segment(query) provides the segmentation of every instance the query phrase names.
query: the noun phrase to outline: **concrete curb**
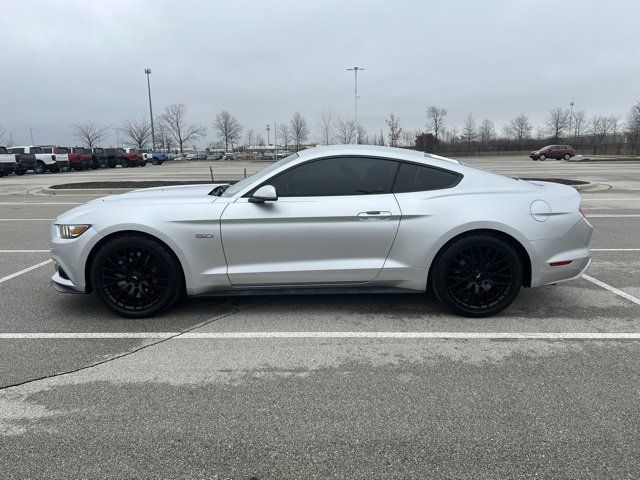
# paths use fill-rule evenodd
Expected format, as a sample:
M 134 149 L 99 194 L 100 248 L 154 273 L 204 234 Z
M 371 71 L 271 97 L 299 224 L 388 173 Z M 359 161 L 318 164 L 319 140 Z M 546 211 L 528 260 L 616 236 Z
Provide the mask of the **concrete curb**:
M 571 163 L 580 163 L 603 162 L 611 162 L 636 163 L 640 163 L 640 157 L 590 157 L 582 156 L 578 155 L 568 160 L 563 160 L 564 162 Z

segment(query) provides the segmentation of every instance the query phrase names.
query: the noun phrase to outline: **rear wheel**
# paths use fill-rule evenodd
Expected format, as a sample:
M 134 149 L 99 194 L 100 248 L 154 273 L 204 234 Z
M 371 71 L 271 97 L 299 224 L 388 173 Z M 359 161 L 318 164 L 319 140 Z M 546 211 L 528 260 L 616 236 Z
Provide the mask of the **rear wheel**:
M 95 256 L 90 272 L 93 289 L 107 307 L 119 315 L 130 318 L 141 318 L 154 315 L 172 306 L 180 296 L 183 289 L 183 279 L 180 267 L 176 259 L 166 247 L 157 241 L 146 237 L 130 235 L 116 238 L 102 247 Z
M 499 238 L 489 235 L 472 235 L 455 241 L 443 251 L 434 265 L 432 279 L 433 289 L 439 301 L 447 308 L 455 313 L 470 317 L 483 317 L 497 314 L 511 304 L 517 295 L 522 285 L 523 271 L 522 263 L 513 247 Z

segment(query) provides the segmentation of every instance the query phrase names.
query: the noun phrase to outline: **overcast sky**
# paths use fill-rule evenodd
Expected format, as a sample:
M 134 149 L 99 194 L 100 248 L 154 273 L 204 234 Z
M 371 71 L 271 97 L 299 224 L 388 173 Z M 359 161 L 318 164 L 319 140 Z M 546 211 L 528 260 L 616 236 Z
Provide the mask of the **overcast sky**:
M 640 59 L 638 55 L 640 7 L 639 1 L 563 0 L 351 1 L 275 1 L 152 0 L 32 1 L 4 1 L 0 18 L 0 122 L 16 144 L 29 143 L 29 127 L 34 129 L 35 143 L 75 144 L 69 124 L 88 120 L 117 127 L 125 118 L 149 116 L 144 68 L 150 66 L 153 103 L 156 114 L 170 103 L 185 103 L 190 121 L 207 126 L 207 136 L 199 145 L 216 139 L 211 125 L 217 111 L 229 109 L 247 129 L 266 135 L 266 124 L 287 122 L 296 110 L 308 119 L 313 139 L 318 138 L 317 119 L 321 107 L 331 107 L 340 117 L 353 117 L 353 73 L 344 69 L 357 64 L 367 69 L 359 75 L 359 119 L 370 134 L 381 129 L 389 112 L 397 115 L 404 129 L 416 130 L 425 128 L 425 110 L 430 104 L 448 108 L 447 127 L 460 126 L 470 111 L 479 123 L 484 117 L 493 120 L 498 128 L 519 113 L 526 113 L 536 125 L 543 123 L 549 109 L 575 101 L 575 108 L 591 114 L 625 114 L 640 98 Z M 114 134 L 104 143 L 116 143 Z

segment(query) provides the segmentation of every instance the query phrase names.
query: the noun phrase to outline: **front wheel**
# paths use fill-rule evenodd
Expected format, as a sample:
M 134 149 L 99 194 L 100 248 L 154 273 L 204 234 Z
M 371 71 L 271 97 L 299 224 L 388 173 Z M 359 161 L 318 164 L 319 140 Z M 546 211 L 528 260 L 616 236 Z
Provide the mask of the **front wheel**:
M 565 154 L 563 158 L 565 159 L 563 160 L 569 160 L 571 157 L 571 155 L 567 154 Z
M 38 161 L 33 169 L 34 173 L 38 174 L 42 174 L 46 171 L 46 167 L 44 163 L 42 161 Z
M 470 235 L 453 242 L 439 256 L 433 268 L 432 279 L 434 292 L 439 301 L 447 308 L 457 314 L 470 317 L 484 317 L 496 314 L 508 307 L 516 297 L 522 285 L 523 273 L 522 264 L 514 248 L 508 243 L 499 238 L 489 235 Z
M 540 155 L 539 158 L 540 161 L 545 161 L 546 157 L 545 155 Z
M 149 317 L 171 307 L 180 296 L 183 289 L 183 279 L 181 269 L 177 261 L 167 247 L 155 240 L 141 236 L 127 235 L 115 239 L 109 242 L 98 251 L 91 267 L 91 283 L 95 292 L 108 309 L 121 316 L 131 318 Z

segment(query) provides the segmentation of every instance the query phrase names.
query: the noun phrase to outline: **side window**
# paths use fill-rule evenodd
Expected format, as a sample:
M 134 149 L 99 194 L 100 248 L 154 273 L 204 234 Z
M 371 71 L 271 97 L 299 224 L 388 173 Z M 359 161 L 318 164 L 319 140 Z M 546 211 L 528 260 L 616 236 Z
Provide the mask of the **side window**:
M 394 193 L 414 192 L 423 191 L 436 190 L 450 188 L 458 184 L 462 177 L 461 175 L 457 173 L 421 165 L 406 163 L 402 163 L 393 189 Z
M 295 167 L 265 182 L 274 186 L 279 197 L 322 196 L 334 196 L 380 194 L 390 193 L 398 168 L 398 162 L 383 159 L 362 157 L 337 157 L 313 161 Z
M 11 153 L 24 153 L 24 148 L 20 148 L 17 147 L 9 149 L 9 150 Z
M 44 147 L 42 149 L 43 154 L 44 153 L 52 153 L 52 148 Z

